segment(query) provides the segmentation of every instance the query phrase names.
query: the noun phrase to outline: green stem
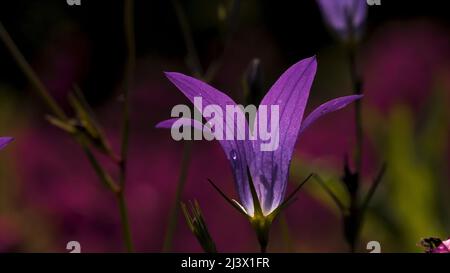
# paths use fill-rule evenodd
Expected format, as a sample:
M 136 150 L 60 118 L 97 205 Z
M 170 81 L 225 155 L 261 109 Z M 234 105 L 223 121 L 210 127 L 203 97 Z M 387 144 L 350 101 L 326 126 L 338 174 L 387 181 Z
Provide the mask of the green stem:
M 203 69 L 201 65 L 198 53 L 196 49 L 190 25 L 187 18 L 182 6 L 179 0 L 172 0 L 172 4 L 174 8 L 183 37 L 185 44 L 187 52 L 187 63 L 190 69 L 193 73 L 195 77 L 203 77 L 204 75 Z
M 363 130 L 362 109 L 361 100 L 357 100 L 355 103 L 355 127 L 356 125 L 355 134 L 356 139 L 355 156 L 355 164 L 356 172 L 360 175 L 362 167 L 363 143 Z M 362 82 L 357 70 L 356 59 L 356 46 L 350 46 L 349 53 L 349 61 L 351 78 L 355 96 L 363 94 L 362 89 Z
M 136 60 L 135 38 L 134 27 L 134 0 L 124 0 L 124 29 L 127 52 L 127 58 L 124 75 L 123 86 L 123 107 L 122 130 L 121 156 L 119 164 L 119 178 L 120 190 L 117 195 L 117 200 L 120 212 L 120 219 L 125 246 L 128 252 L 134 252 L 134 248 L 133 243 L 125 198 L 125 189 L 127 169 L 127 162 L 129 142 L 130 122 L 130 96 L 130 92 L 132 85 Z
M 356 183 L 360 186 L 362 175 L 363 145 L 364 136 L 363 135 L 362 100 L 357 100 L 355 103 L 354 121 L 355 119 L 355 136 L 356 140 L 355 149 L 355 165 Z M 359 195 L 358 186 L 356 191 L 351 194 L 350 199 L 349 216 L 351 219 L 351 232 L 349 240 L 349 245 L 351 253 L 355 253 L 357 244 L 359 238 L 361 224 L 360 221 L 360 211 L 358 197 Z M 351 79 L 355 95 L 363 95 L 363 83 L 358 71 L 357 62 L 357 41 L 353 39 L 349 46 L 349 62 Z
M 127 60 L 125 70 L 124 80 L 123 87 L 123 97 L 124 101 L 123 106 L 122 134 L 121 157 L 122 161 L 120 165 L 121 169 L 121 184 L 123 185 L 126 179 L 126 162 L 128 150 L 129 142 L 130 121 L 129 106 L 130 102 L 129 95 L 133 80 L 134 71 L 136 60 L 135 40 L 134 27 L 134 0 L 125 0 L 124 15 L 124 27 L 126 44 L 127 52 Z
M 284 243 L 286 247 L 286 252 L 291 253 L 295 253 L 295 248 L 288 222 L 287 221 L 286 216 L 283 212 L 281 216 L 280 214 L 280 221 L 281 235 L 283 239 Z
M 183 153 L 179 178 L 177 184 L 177 186 L 174 205 L 173 203 L 169 216 L 169 221 L 166 232 L 163 245 L 163 252 L 170 252 L 172 245 L 174 235 L 177 224 L 179 208 L 181 198 L 187 178 L 188 170 L 190 163 L 192 148 L 192 142 L 188 142 L 184 144 Z
M 57 117 L 62 120 L 67 120 L 67 117 L 62 109 L 58 105 L 46 88 L 37 75 L 18 48 L 7 31 L 4 27 L 0 21 L 0 38 L 4 44 L 19 67 L 23 72 L 33 86 L 35 90 L 39 96 L 49 108 L 53 113 Z
M 184 190 L 184 186 L 186 182 L 187 175 L 191 157 L 192 143 L 188 142 L 183 145 L 183 154 L 180 171 L 176 192 L 175 199 L 170 211 L 169 216 L 168 225 L 165 234 L 162 251 L 167 252 L 171 251 L 174 234 L 177 226 L 179 205 L 181 200 L 181 196 Z M 189 23 L 179 0 L 172 0 L 172 4 L 174 8 L 183 37 L 187 51 L 187 63 L 195 77 L 202 77 L 203 71 L 195 45 Z
M 43 101 L 56 117 L 63 121 L 67 121 L 68 118 L 62 109 L 58 105 L 49 92 L 36 73 L 26 60 L 1 22 L 0 23 L 0 38 L 21 70 L 29 81 L 33 86 L 36 93 Z M 100 180 L 104 184 L 115 194 L 119 196 L 118 198 L 120 211 L 125 240 L 128 251 L 133 249 L 128 221 L 127 213 L 123 195 L 123 187 L 119 186 L 103 168 L 97 160 L 87 144 L 84 143 L 79 136 L 78 130 L 73 136 L 74 138 L 84 151 L 90 163 Z M 124 172 L 123 171 L 121 177 L 125 177 Z M 121 162 L 121 167 L 126 165 Z
M 225 38 L 223 42 L 223 51 L 226 52 L 231 43 L 231 38 L 233 34 L 237 27 L 241 2 L 241 0 L 233 0 L 230 8 L 228 12 L 226 23 L 226 31 Z M 211 63 L 205 72 L 203 76 L 204 80 L 208 82 L 212 80 L 215 76 L 222 64 L 224 58 L 224 54 L 222 53 L 220 56 Z
M 120 213 L 121 222 L 122 230 L 126 247 L 127 251 L 131 253 L 132 252 L 134 252 L 134 248 L 131 234 L 131 230 L 130 228 L 128 215 L 124 192 L 122 189 L 117 195 L 117 202 L 119 207 Z
M 121 190 L 119 186 L 117 184 L 103 168 L 90 150 L 84 143 L 83 145 L 79 139 L 78 138 L 78 142 L 82 148 L 86 155 L 90 163 L 97 175 L 105 186 L 114 193 L 118 194 Z
M 194 76 L 208 82 L 212 81 L 217 70 L 216 67 L 217 60 L 211 64 L 209 69 L 205 72 L 204 71 L 200 61 L 199 55 L 196 49 L 191 28 L 186 15 L 179 0 L 172 0 L 172 4 L 174 8 L 183 37 L 187 51 L 187 64 Z M 184 144 L 183 151 L 183 155 L 179 177 L 177 185 L 175 201 L 171 209 L 169 216 L 169 220 L 163 244 L 163 252 L 170 252 L 174 235 L 177 224 L 179 206 L 186 181 L 191 156 L 192 144 L 189 142 Z M 234 1 L 238 3 L 233 3 L 233 16 L 239 6 L 239 0 Z M 221 56 L 217 59 L 220 60 Z

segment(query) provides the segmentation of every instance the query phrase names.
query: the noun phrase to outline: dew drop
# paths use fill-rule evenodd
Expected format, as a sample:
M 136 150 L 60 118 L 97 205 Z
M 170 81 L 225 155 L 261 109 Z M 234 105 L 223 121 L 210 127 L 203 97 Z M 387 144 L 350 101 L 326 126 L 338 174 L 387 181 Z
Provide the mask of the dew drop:
M 235 150 L 231 150 L 230 154 L 229 155 L 231 164 L 234 169 L 238 168 L 238 158 L 237 154 Z
M 235 161 L 237 160 L 237 154 L 235 150 L 232 150 L 230 153 L 230 158 Z

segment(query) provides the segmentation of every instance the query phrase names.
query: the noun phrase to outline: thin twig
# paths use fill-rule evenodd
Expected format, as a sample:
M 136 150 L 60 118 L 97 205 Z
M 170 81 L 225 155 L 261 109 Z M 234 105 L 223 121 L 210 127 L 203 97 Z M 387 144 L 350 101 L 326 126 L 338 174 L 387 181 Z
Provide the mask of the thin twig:
M 195 77 L 203 77 L 204 73 L 194 41 L 191 28 L 183 8 L 179 0 L 172 0 L 172 4 L 175 10 L 176 16 L 178 20 L 180 27 L 184 40 L 187 51 L 187 63 L 190 69 L 193 73 Z
M 122 143 L 121 148 L 122 170 L 123 176 L 120 181 L 124 184 L 125 180 L 127 155 L 128 151 L 130 124 L 130 117 L 129 110 L 130 100 L 129 96 L 132 86 L 133 79 L 136 60 L 136 56 L 134 26 L 134 0 L 125 0 L 124 17 L 124 24 L 125 36 L 127 52 L 127 60 L 125 70 L 123 88 L 123 110 L 122 133 Z
M 28 79 L 33 86 L 38 95 L 52 112 L 56 116 L 60 119 L 66 121 L 67 117 L 63 110 L 59 106 L 50 94 L 47 89 L 37 75 L 18 48 L 5 28 L 0 21 L 0 37 L 2 41 L 16 62 L 19 67 Z
M 360 208 L 360 212 L 363 216 L 370 202 L 380 183 L 386 171 L 387 166 L 384 162 L 378 174 L 374 180 Z
M 234 0 L 231 5 L 226 22 L 227 26 L 224 43 L 223 44 L 223 51 L 221 55 L 215 60 L 211 62 L 211 63 L 204 74 L 204 79 L 208 82 L 213 80 L 223 61 L 224 57 L 223 52 L 226 52 L 229 47 L 231 43 L 231 38 L 237 27 L 238 23 L 241 0 Z
M 357 174 L 361 174 L 362 169 L 363 147 L 363 135 L 362 104 L 362 100 L 356 100 L 355 103 L 355 136 L 356 140 L 355 153 L 355 166 Z M 350 73 L 353 87 L 355 95 L 359 95 L 363 94 L 362 87 L 362 82 L 357 69 L 356 58 L 356 45 L 352 45 L 349 49 L 349 59 Z
M 165 235 L 163 246 L 163 252 L 169 252 L 172 247 L 173 238 L 177 224 L 178 214 L 179 210 L 179 206 L 181 198 L 187 178 L 188 170 L 190 163 L 192 146 L 193 146 L 191 142 L 187 142 L 184 146 L 183 151 L 180 174 L 178 179 L 176 192 L 175 197 L 176 203 L 173 205 L 169 214 L 169 221 Z
M 194 41 L 191 28 L 186 15 L 179 0 L 172 0 L 172 4 L 174 8 L 184 40 L 187 52 L 187 65 L 194 76 L 208 82 L 212 81 L 217 71 L 215 68 L 211 71 L 204 72 Z M 169 220 L 163 244 L 163 252 L 167 252 L 171 250 L 173 238 L 177 223 L 180 199 L 186 182 L 187 174 L 190 162 L 192 147 L 192 143 L 189 142 L 184 144 L 183 151 L 183 157 L 181 165 L 180 173 L 177 185 L 176 198 L 169 215 Z M 215 62 L 213 61 L 210 66 L 215 66 Z M 217 58 L 221 60 L 221 57 Z
M 68 118 L 62 109 L 58 105 L 48 90 L 39 78 L 36 73 L 26 60 L 1 22 L 0 23 L 0 37 L 2 41 L 19 67 L 32 85 L 37 94 L 57 118 L 64 122 L 68 121 Z M 131 237 L 123 192 L 123 188 L 107 173 L 95 157 L 88 144 L 84 142 L 80 136 L 83 133 L 77 129 L 75 133 L 71 134 L 84 151 L 91 165 L 99 178 L 117 197 L 121 217 L 121 221 L 124 231 L 125 242 L 129 251 L 133 250 L 132 249 Z
M 336 204 L 340 210 L 343 215 L 345 213 L 347 209 L 335 194 L 326 184 L 322 178 L 317 174 L 315 174 L 314 177 L 318 183 L 328 194 Z
M 126 206 L 125 193 L 125 188 L 127 172 L 127 163 L 129 142 L 130 124 L 130 115 L 129 111 L 130 99 L 130 92 L 132 87 L 136 58 L 134 24 L 134 0 L 124 0 L 124 29 L 127 52 L 127 60 L 124 74 L 123 93 L 123 107 L 122 130 L 121 157 L 119 164 L 120 173 L 119 178 L 120 190 L 116 196 L 120 211 L 122 230 L 126 247 L 129 253 L 134 251 L 134 249 L 129 221 L 128 218 L 128 211 Z

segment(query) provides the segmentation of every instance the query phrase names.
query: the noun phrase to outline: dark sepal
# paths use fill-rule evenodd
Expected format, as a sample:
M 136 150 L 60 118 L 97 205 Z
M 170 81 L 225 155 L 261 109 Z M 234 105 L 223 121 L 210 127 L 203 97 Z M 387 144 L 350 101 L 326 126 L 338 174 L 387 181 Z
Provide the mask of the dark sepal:
M 211 179 L 207 179 L 208 181 L 219 194 L 234 208 L 240 213 L 241 213 L 248 217 L 247 213 L 233 200 L 226 196 L 226 194 L 216 185 L 215 184 Z
M 314 173 L 312 173 L 305 178 L 289 196 L 285 199 L 283 203 L 278 206 L 268 217 L 272 217 L 272 221 L 282 210 L 286 208 L 296 200 L 296 198 L 295 197 L 298 192 L 303 186 L 307 182 L 308 182 L 310 178 L 314 176 Z

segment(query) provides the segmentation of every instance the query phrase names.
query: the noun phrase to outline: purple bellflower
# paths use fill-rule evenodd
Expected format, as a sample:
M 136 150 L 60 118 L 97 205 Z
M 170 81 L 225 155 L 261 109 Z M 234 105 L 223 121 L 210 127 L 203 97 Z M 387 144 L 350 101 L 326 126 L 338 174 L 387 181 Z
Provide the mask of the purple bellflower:
M 7 146 L 13 139 L 14 138 L 8 137 L 0 137 L 0 150 L 1 150 Z
M 310 91 L 317 68 L 317 62 L 315 56 L 303 60 L 290 67 L 274 84 L 262 100 L 260 105 L 279 105 L 279 147 L 271 151 L 261 151 L 260 144 L 261 140 L 219 140 L 222 147 L 231 165 L 240 202 L 226 198 L 238 210 L 248 216 L 258 235 L 260 242 L 267 239 L 270 224 L 279 211 L 286 203 L 285 198 L 290 164 L 296 142 L 299 135 L 319 118 L 326 114 L 343 108 L 352 102 L 363 97 L 359 95 L 348 96 L 334 99 L 323 104 L 310 113 L 307 117 L 303 118 Z M 178 73 L 170 72 L 165 74 L 171 82 L 192 102 L 194 97 L 202 97 L 207 103 L 217 105 L 224 111 L 225 115 L 219 118 L 225 119 L 226 113 L 225 109 L 227 105 L 237 105 L 234 101 L 225 94 L 203 82 L 194 78 Z M 202 122 L 182 117 L 170 119 L 157 124 L 156 128 L 165 128 L 189 126 L 202 130 Z M 211 117 L 203 116 L 207 122 Z M 259 119 L 259 109 L 255 119 Z
M 366 19 L 368 5 L 366 0 L 317 0 L 319 6 L 325 21 L 329 27 L 337 33 L 340 38 L 346 41 L 350 39 L 357 39 L 361 36 L 362 29 Z

